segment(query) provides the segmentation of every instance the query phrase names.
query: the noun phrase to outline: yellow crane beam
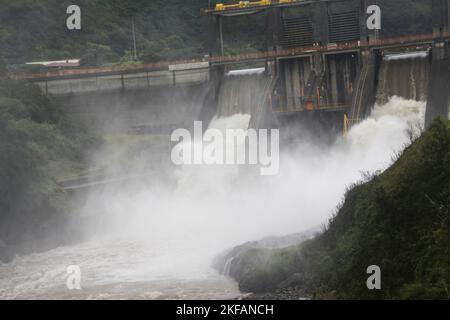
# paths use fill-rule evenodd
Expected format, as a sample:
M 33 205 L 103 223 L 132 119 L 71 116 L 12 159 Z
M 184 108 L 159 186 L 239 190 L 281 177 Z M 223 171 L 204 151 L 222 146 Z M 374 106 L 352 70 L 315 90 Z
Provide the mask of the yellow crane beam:
M 279 4 L 296 2 L 299 0 L 261 0 L 259 1 L 239 1 L 238 3 L 234 4 L 228 4 L 220 3 L 216 4 L 215 9 L 215 11 L 222 11 L 236 9 L 240 9 L 256 7 L 271 6 L 269 5 L 277 3 Z

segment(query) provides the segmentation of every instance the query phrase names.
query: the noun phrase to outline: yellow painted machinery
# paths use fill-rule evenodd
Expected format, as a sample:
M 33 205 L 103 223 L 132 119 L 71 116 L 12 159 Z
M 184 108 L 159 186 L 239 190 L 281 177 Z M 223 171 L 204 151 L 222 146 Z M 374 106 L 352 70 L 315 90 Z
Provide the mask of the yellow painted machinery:
M 344 118 L 343 135 L 346 136 L 347 136 L 352 126 L 357 124 L 362 121 L 360 120 L 362 119 L 351 119 L 346 115 L 348 114 L 344 114 Z
M 238 9 L 251 8 L 256 7 L 269 6 L 272 4 L 277 4 L 290 3 L 300 1 L 298 0 L 261 0 L 259 1 L 240 1 L 236 4 L 226 4 L 220 3 L 216 4 L 215 10 L 217 11 L 221 11 L 233 9 Z

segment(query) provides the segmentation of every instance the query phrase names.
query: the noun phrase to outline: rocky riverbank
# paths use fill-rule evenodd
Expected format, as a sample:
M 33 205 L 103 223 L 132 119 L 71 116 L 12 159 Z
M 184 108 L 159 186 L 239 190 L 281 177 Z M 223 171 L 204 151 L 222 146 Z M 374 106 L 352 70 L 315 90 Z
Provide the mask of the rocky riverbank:
M 346 193 L 345 200 L 325 230 L 310 240 L 298 238 L 288 246 L 277 247 L 268 245 L 263 242 L 248 243 L 237 247 L 220 256 L 216 261 L 215 268 L 236 280 L 242 292 L 252 292 L 246 299 L 299 299 L 303 298 L 320 299 L 449 299 L 450 265 L 450 125 L 447 121 L 437 120 L 426 132 L 400 155 L 395 163 L 385 172 L 367 178 L 365 182 L 357 184 Z M 382 271 L 382 286 L 380 290 L 369 290 L 367 286 L 367 267 L 377 265 Z
M 289 248 L 295 247 L 312 238 L 319 231 L 319 227 L 302 233 L 290 235 L 282 237 L 271 237 L 237 246 L 219 255 L 215 260 L 213 264 L 214 268 L 224 275 L 233 278 L 239 283 L 239 287 L 242 292 L 251 292 L 243 298 L 245 299 L 270 300 L 298 300 L 307 297 L 306 293 L 296 284 L 299 280 L 298 275 L 294 274 L 283 282 L 279 277 L 275 277 L 269 281 L 262 281 L 266 274 L 267 270 L 272 262 L 273 256 L 279 250 L 289 250 Z

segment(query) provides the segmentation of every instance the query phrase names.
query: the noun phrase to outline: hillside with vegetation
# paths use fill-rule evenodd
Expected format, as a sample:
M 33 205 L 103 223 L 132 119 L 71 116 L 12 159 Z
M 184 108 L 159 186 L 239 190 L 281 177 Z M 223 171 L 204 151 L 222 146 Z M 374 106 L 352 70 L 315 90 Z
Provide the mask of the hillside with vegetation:
M 352 187 L 347 193 L 344 201 L 324 231 L 313 239 L 285 249 L 272 250 L 253 248 L 241 250 L 231 263 L 230 274 L 237 279 L 242 290 L 256 293 L 292 291 L 297 295 L 290 298 L 310 297 L 315 298 L 360 299 L 450 299 L 450 123 L 438 119 L 424 135 L 413 143 L 388 170 Z M 366 272 L 367 266 L 376 265 L 382 269 L 382 290 L 367 290 L 366 281 L 369 276 Z
M 93 136 L 80 124 L 68 119 L 61 107 L 41 92 L 39 87 L 25 82 L 15 81 L 3 76 L 0 79 L 0 260 L 7 260 L 14 253 L 22 252 L 23 247 L 30 251 L 46 249 L 48 243 L 62 243 L 64 239 L 70 241 L 67 226 L 71 213 L 69 197 L 56 182 L 58 178 L 71 172 L 76 172 L 85 169 L 85 157 L 89 149 L 98 144 L 98 139 Z
M 18 0 L 14 1 L 0 0 L 0 56 L 12 63 L 22 63 L 29 61 L 81 58 L 84 65 L 102 65 L 112 63 L 123 63 L 133 60 L 133 47 L 132 24 L 135 24 L 136 39 L 138 60 L 145 62 L 153 62 L 163 60 L 196 58 L 201 57 L 206 53 L 205 42 L 208 37 L 208 29 L 202 9 L 221 1 L 193 0 L 188 1 L 178 0 L 81 0 L 77 1 L 82 11 L 82 31 L 69 31 L 66 27 L 66 9 L 74 1 L 62 0 Z M 430 32 L 430 15 L 429 0 L 378 0 L 382 10 L 382 35 L 390 36 Z M 226 53 L 250 52 L 267 49 L 266 22 L 264 13 L 250 16 L 227 18 L 224 24 L 224 37 Z M 233 3 L 237 1 L 222 1 Z
M 207 8 L 208 2 L 204 0 L 193 0 L 189 1 L 173 0 L 164 1 L 160 0 L 145 1 L 117 0 L 81 0 L 77 2 L 82 12 L 82 31 L 69 31 L 66 27 L 66 9 L 74 1 L 60 0 L 22 0 L 20 1 L 1 1 L 0 20 L 0 55 L 12 61 L 33 61 L 75 58 L 82 58 L 84 64 L 97 65 L 131 61 L 133 57 L 133 45 L 132 24 L 135 24 L 137 51 L 139 60 L 146 62 L 196 57 L 201 57 L 205 54 L 204 43 L 208 36 L 208 30 L 201 10 Z M 262 37 L 249 41 L 244 34 L 236 44 L 234 48 L 257 47 Z M 254 18 L 239 21 L 237 26 L 241 31 L 247 28 L 256 30 Z M 264 42 L 259 44 L 262 49 Z

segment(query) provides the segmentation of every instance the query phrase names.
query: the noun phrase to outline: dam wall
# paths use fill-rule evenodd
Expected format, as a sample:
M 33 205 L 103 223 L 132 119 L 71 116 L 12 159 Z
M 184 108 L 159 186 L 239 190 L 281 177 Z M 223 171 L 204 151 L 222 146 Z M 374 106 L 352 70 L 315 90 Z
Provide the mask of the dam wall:
M 74 70 L 73 75 L 58 76 L 46 78 L 37 78 L 33 80 L 46 94 L 59 95 L 85 94 L 103 92 L 111 92 L 121 90 L 133 90 L 146 89 L 156 87 L 182 85 L 203 83 L 209 81 L 209 63 L 205 62 L 201 63 L 180 64 L 168 66 L 165 70 L 155 71 L 130 72 L 120 71 L 92 74 L 85 76 L 76 74 L 78 70 Z
M 450 99 L 450 67 L 449 44 L 443 42 L 434 44 L 429 85 L 428 89 L 429 91 L 425 120 L 425 125 L 428 127 L 437 117 L 446 118 L 450 118 L 449 97 Z
M 272 114 L 269 103 L 269 98 L 273 89 L 274 80 L 265 68 L 247 69 L 227 72 L 223 78 L 218 97 L 216 117 L 229 117 L 235 114 L 249 114 L 251 117 L 249 126 L 255 128 L 266 128 L 271 126 L 272 120 Z
M 55 98 L 71 117 L 76 117 L 89 127 L 102 133 L 127 133 L 150 134 L 170 134 L 175 128 L 190 128 L 195 120 L 199 119 L 205 98 L 210 89 L 210 82 L 190 85 L 166 86 L 148 88 L 141 90 L 122 90 L 107 92 L 95 92 L 87 94 L 55 96 Z

